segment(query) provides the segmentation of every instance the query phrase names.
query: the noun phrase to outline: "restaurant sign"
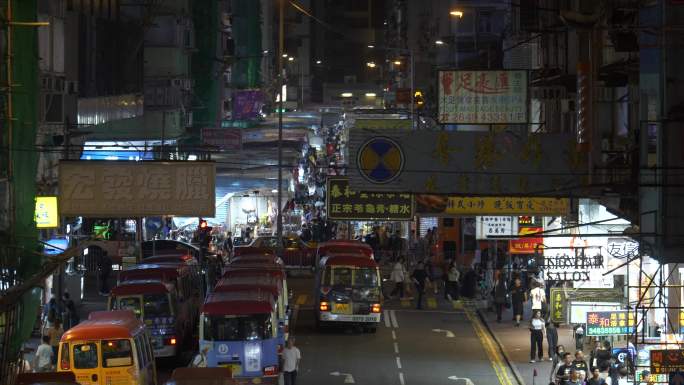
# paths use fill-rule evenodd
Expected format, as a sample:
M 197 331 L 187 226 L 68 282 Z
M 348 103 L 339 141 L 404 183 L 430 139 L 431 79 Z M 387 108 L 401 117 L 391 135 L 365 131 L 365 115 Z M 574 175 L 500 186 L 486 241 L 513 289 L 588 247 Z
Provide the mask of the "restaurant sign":
M 684 350 L 680 349 L 671 349 L 667 350 L 650 350 L 650 358 L 651 374 L 666 374 L 673 372 L 684 371 Z
M 99 161 L 61 161 L 59 165 L 59 206 L 63 216 L 108 217 L 122 218 L 167 215 L 201 217 L 215 217 L 215 164 L 210 162 L 151 162 Z
M 626 310 L 621 310 L 617 311 L 595 311 L 587 312 L 586 327 L 586 336 L 605 336 L 626 335 L 633 334 L 635 330 L 635 326 L 634 313 Z
M 527 197 L 479 197 L 457 196 L 422 194 L 417 194 L 416 199 L 416 214 L 443 215 L 447 216 L 454 215 L 522 215 L 559 216 L 568 214 L 570 210 L 570 200 L 565 198 Z
M 478 216 L 476 219 L 476 239 L 490 239 L 508 237 L 518 237 L 518 228 L 517 217 L 507 216 Z
M 513 71 L 509 70 L 481 71 L 463 70 L 465 71 L 439 71 L 438 119 L 440 124 L 520 124 L 528 122 L 527 112 L 528 90 L 528 71 L 521 70 Z
M 539 236 L 533 237 L 529 235 L 540 233 L 544 230 L 540 227 L 519 227 L 519 236 L 526 236 L 526 237 L 515 239 L 509 241 L 509 252 L 512 254 L 531 254 L 533 253 L 543 246 L 543 237 Z
M 407 221 L 413 219 L 413 202 L 412 195 L 408 194 L 354 191 L 350 188 L 348 179 L 343 177 L 329 177 L 328 180 L 326 204 L 327 204 L 327 214 L 329 219 L 341 220 L 364 220 L 383 219 L 401 221 Z

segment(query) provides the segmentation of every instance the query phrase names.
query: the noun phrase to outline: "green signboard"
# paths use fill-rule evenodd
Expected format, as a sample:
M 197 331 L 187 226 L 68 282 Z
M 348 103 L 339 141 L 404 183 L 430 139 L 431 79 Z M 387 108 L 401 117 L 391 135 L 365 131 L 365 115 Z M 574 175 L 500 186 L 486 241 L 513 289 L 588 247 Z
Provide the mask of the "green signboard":
M 586 336 L 592 336 L 625 335 L 633 334 L 635 329 L 634 313 L 624 310 L 620 310 L 618 311 L 593 311 L 587 312 L 586 329 Z
M 379 219 L 399 221 L 407 221 L 412 219 L 413 215 L 413 196 L 409 194 L 378 192 L 359 192 L 351 190 L 348 179 L 344 177 L 329 177 L 328 181 L 326 202 L 328 218 L 338 220 L 374 220 Z

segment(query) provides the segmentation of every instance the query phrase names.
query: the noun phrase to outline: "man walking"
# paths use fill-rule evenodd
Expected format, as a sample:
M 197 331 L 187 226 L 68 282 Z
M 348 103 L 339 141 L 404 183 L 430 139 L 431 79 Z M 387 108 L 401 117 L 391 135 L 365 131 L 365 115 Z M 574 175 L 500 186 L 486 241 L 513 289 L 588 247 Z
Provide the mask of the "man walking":
M 113 263 L 107 252 L 103 250 L 102 255 L 98 260 L 99 262 L 98 271 L 99 269 L 100 286 L 100 295 L 107 296 L 109 293 L 109 288 L 108 283 L 109 277 L 112 271 L 112 265 Z
M 425 270 L 425 266 L 423 262 L 419 262 L 412 275 L 412 278 L 415 285 L 418 296 L 416 309 L 422 309 L 422 301 L 423 297 L 426 287 L 426 283 L 429 282 L 427 273 Z
M 299 363 L 301 359 L 301 353 L 299 349 L 294 345 L 295 341 L 295 337 L 290 337 L 287 342 L 287 344 L 282 354 L 283 359 L 283 363 L 284 385 L 296 385 L 296 381 L 298 368 Z

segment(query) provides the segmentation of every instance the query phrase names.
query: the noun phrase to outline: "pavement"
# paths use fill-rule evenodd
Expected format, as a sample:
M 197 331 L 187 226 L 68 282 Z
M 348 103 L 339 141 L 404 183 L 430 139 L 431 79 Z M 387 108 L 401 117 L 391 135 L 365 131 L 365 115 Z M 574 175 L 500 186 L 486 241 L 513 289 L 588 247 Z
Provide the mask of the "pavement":
M 548 359 L 548 344 L 544 335 L 543 349 L 545 361 L 530 363 L 530 334 L 527 327 L 531 314 L 529 301 L 524 308 L 524 318 L 519 328 L 514 326 L 512 309 L 504 309 L 501 323 L 496 322 L 496 313 L 485 308 L 479 308 L 479 313 L 485 321 L 494 338 L 501 346 L 505 359 L 512 364 L 516 375 L 520 381 L 520 385 L 545 385 L 549 383 L 550 374 L 552 370 L 552 363 Z M 564 346 L 566 351 L 574 353 L 575 344 L 572 327 L 562 325 L 558 330 L 559 344 Z M 536 368 L 537 378 L 533 377 Z M 584 355 L 588 358 L 588 351 Z

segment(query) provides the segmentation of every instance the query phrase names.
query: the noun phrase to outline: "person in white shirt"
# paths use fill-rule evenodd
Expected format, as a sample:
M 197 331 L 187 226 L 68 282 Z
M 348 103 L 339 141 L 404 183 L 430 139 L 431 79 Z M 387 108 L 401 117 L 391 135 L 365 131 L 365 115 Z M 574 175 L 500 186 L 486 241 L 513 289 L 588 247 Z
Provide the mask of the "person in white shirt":
M 530 321 L 530 327 L 529 325 L 530 335 L 530 362 L 533 363 L 535 362 L 535 355 L 540 362 L 543 358 L 543 338 L 545 331 L 545 321 L 541 317 L 541 312 L 538 310 L 533 310 L 533 317 Z
M 390 280 L 394 282 L 395 286 L 391 293 L 390 292 L 390 297 L 393 297 L 397 294 L 399 294 L 399 298 L 404 298 L 404 283 L 406 276 L 406 271 L 403 262 L 403 258 L 400 258 L 394 265 L 390 276 Z
M 50 372 L 52 369 L 53 354 L 54 356 L 53 350 L 50 344 L 50 337 L 46 335 L 42 337 L 42 343 L 38 347 L 36 351 L 34 359 L 33 366 L 36 372 Z
M 286 348 L 284 349 L 282 354 L 283 362 L 283 367 L 284 381 L 285 385 L 296 385 L 296 381 L 298 368 L 299 363 L 301 359 L 301 353 L 299 349 L 294 345 L 295 339 L 294 337 L 290 337 L 287 342 Z
M 530 292 L 531 306 L 532 312 L 539 311 L 543 319 L 545 316 L 543 313 L 543 304 L 546 303 L 546 295 L 544 289 L 533 280 L 533 288 Z

